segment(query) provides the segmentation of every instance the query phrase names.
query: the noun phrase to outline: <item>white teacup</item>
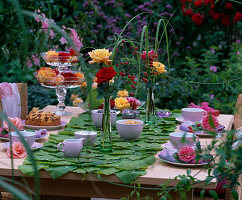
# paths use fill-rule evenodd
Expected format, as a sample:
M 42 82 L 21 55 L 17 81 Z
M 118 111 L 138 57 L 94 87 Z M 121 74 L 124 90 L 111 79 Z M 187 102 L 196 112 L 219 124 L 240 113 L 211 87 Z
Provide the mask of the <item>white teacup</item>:
M 64 154 L 64 156 L 69 157 L 78 157 L 79 154 L 83 147 L 84 138 L 79 138 L 81 139 L 66 139 L 62 142 L 57 145 L 57 149 L 63 152 Z
M 34 144 L 36 137 L 36 136 L 35 132 L 21 131 L 19 131 L 22 136 L 23 136 L 25 141 L 26 141 L 30 148 L 31 146 L 32 148 L 33 143 Z M 11 137 L 13 143 L 14 142 L 21 142 L 21 139 L 17 132 L 10 132 L 9 137 Z
M 179 149 L 183 147 L 187 146 L 191 147 L 195 145 L 196 141 L 196 138 L 198 141 L 198 137 L 193 133 L 187 132 L 174 132 L 169 134 L 170 142 L 175 149 Z
M 184 108 L 180 109 L 182 110 L 182 115 L 185 121 L 197 122 L 201 122 L 201 121 L 203 118 L 205 113 L 208 113 L 204 110 L 199 108 Z
M 84 145 L 94 145 L 95 141 L 96 141 L 97 133 L 98 132 L 90 131 L 76 131 L 75 133 L 75 137 L 76 139 L 83 138 L 84 138 Z

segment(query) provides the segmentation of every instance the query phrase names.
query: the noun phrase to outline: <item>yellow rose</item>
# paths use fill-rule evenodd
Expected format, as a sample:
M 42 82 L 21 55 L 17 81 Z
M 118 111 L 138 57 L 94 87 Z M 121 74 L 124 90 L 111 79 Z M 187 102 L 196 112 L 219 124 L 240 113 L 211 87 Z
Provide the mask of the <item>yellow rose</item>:
M 128 97 L 128 95 L 129 95 L 127 90 L 121 90 L 123 91 L 119 91 L 117 94 L 118 97 Z
M 115 101 L 115 106 L 118 110 L 122 110 L 121 111 L 125 109 L 130 108 L 130 104 L 127 99 L 126 99 L 122 97 L 118 97 L 120 98 L 116 98 Z
M 164 73 L 168 70 L 165 70 L 165 65 L 161 64 L 163 63 L 157 62 L 153 62 L 153 68 L 154 74 L 159 74 Z
M 109 58 L 112 54 L 113 53 L 108 51 L 110 50 L 104 49 L 98 49 L 94 50 L 90 52 L 88 52 L 89 56 L 93 59 L 90 61 L 89 60 L 89 64 L 98 63 L 98 64 L 102 63 L 109 64 L 113 61 L 111 60 L 109 60 Z
M 78 106 L 79 103 L 83 102 L 82 98 L 76 98 L 73 102 L 74 107 L 75 106 Z

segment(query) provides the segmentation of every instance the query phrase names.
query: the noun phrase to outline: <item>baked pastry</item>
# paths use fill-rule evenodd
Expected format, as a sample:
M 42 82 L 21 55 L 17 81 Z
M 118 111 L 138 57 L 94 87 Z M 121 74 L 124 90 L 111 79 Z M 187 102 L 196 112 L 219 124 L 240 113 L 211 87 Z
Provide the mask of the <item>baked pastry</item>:
M 29 115 L 26 116 L 25 124 L 27 125 L 38 126 L 56 126 L 61 124 L 61 120 L 60 117 L 55 114 L 50 112 L 38 111 L 36 112 L 30 112 Z

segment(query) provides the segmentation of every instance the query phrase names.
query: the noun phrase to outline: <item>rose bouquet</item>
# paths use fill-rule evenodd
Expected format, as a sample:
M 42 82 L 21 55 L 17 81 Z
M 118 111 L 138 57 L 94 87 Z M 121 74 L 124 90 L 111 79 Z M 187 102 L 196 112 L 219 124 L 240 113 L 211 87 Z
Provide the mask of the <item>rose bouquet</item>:
M 104 98 L 103 112 L 102 125 L 102 135 L 100 143 L 100 151 L 105 152 L 111 152 L 112 150 L 112 141 L 111 130 L 110 109 L 110 98 L 112 94 L 113 88 L 113 83 L 112 79 L 116 76 L 117 72 L 113 69 L 113 66 L 111 66 L 112 60 L 110 60 L 110 56 L 112 55 L 112 52 L 108 52 L 110 51 L 106 49 L 97 49 L 88 53 L 91 59 L 93 59 L 88 63 L 91 64 L 98 64 L 99 68 L 99 70 L 96 74 L 97 89 L 98 93 L 97 98 L 100 99 Z

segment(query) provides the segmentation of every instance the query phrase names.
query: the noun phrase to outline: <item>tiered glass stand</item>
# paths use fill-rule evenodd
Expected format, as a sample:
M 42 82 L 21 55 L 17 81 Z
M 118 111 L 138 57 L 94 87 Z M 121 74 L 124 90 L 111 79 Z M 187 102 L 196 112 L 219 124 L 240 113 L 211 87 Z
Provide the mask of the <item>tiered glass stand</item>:
M 47 64 L 51 66 L 56 67 L 53 71 L 59 73 L 55 76 L 48 76 L 48 72 L 44 73 L 40 73 L 36 72 L 34 74 L 36 78 L 43 87 L 55 89 L 58 101 L 56 114 L 59 116 L 69 116 L 73 114 L 70 112 L 65 111 L 66 106 L 65 103 L 64 103 L 68 88 L 78 88 L 82 84 L 84 80 L 84 76 L 80 76 L 82 75 L 82 73 L 75 71 L 70 70 L 70 66 L 71 66 L 77 62 L 78 60 L 76 56 L 73 57 L 69 56 L 46 56 L 46 53 L 42 53 L 41 55 Z

